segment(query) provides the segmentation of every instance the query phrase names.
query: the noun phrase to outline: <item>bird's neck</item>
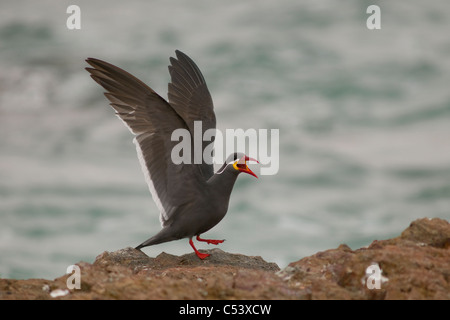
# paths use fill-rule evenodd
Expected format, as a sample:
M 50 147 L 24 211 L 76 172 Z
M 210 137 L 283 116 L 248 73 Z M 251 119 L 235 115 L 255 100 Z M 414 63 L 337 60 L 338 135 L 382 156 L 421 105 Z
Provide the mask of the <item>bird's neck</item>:
M 221 201 L 221 203 L 226 203 L 227 207 L 233 187 L 238 176 L 239 175 L 225 170 L 221 173 L 217 173 L 212 176 L 207 182 L 209 186 L 213 196 L 217 199 Z

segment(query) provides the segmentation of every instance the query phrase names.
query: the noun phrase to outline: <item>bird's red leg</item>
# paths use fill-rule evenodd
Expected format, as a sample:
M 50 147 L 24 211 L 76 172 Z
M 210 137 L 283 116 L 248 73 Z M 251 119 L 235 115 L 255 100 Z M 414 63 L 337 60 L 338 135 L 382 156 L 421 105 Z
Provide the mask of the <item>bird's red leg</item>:
M 190 238 L 189 243 L 194 250 L 196 254 L 199 258 L 203 260 L 204 259 L 209 256 L 210 256 L 209 254 L 201 253 L 196 249 L 193 243 L 192 238 Z
M 212 244 L 217 245 L 224 242 L 224 240 L 218 240 L 204 239 L 200 238 L 198 234 L 196 238 L 198 242 L 199 241 L 206 242 L 209 244 Z

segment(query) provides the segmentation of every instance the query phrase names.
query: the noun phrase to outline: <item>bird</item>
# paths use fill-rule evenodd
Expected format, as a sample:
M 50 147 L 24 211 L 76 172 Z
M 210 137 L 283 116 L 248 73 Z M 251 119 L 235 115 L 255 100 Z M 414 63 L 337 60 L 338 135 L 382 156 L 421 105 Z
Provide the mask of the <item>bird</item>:
M 85 61 L 91 66 L 85 68 L 90 74 L 91 78 L 106 90 L 104 94 L 117 115 L 124 123 L 135 137 L 133 141 L 136 147 L 138 158 L 152 197 L 160 212 L 159 218 L 162 229 L 156 234 L 134 248 L 139 250 L 145 247 L 186 238 L 199 259 L 204 259 L 211 255 L 199 252 L 192 241 L 193 236 L 198 241 L 218 245 L 225 240 L 204 239 L 199 236 L 217 225 L 227 213 L 232 190 L 239 173 L 245 173 L 258 178 L 246 163 L 250 161 L 259 162 L 241 152 L 235 152 L 229 155 L 219 170 L 214 173 L 214 167 L 211 161 L 206 161 L 175 164 L 171 157 L 171 151 L 177 142 L 171 139 L 172 132 L 177 129 L 189 130 L 192 140 L 194 136 L 194 121 L 202 121 L 202 134 L 209 129 L 216 129 L 216 118 L 212 99 L 203 75 L 193 60 L 181 51 L 175 50 L 176 58 L 170 57 L 169 72 L 171 79 L 168 85 L 168 102 L 142 81 L 119 67 L 99 59 L 89 57 Z M 208 143 L 203 141 L 202 152 Z

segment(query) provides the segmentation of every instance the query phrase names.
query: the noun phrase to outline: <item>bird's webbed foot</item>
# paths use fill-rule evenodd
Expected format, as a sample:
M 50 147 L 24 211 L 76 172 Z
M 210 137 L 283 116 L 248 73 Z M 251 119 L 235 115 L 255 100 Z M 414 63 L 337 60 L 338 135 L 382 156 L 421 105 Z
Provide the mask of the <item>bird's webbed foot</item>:
M 197 238 L 197 241 L 205 242 L 209 244 L 212 244 L 217 245 L 224 242 L 226 240 L 219 240 L 205 239 L 199 238 L 201 237 L 197 235 L 196 240 Z

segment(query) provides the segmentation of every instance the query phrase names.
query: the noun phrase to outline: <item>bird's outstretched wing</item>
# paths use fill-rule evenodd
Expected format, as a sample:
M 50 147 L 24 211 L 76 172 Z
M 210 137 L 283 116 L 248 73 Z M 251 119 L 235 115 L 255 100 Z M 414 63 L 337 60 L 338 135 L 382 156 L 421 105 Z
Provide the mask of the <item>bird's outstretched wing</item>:
M 202 125 L 201 137 L 203 137 L 205 131 L 209 129 L 216 129 L 216 121 L 212 99 L 203 76 L 201 72 L 194 62 L 185 54 L 177 50 L 176 53 L 177 59 L 170 58 L 171 65 L 169 66 L 169 70 L 171 77 L 171 82 L 168 86 L 168 96 L 170 104 L 183 119 L 188 127 L 192 137 L 194 137 L 194 121 L 201 121 Z M 209 179 L 214 173 L 211 155 L 204 155 L 208 158 L 203 159 L 203 152 L 208 144 L 213 143 L 210 141 L 202 141 L 202 151 L 200 168 L 205 179 Z
M 153 90 L 137 78 L 125 71 L 109 63 L 89 57 L 86 62 L 93 68 L 86 68 L 92 78 L 106 90 L 105 95 L 109 100 L 117 115 L 136 137 L 134 139 L 142 169 L 154 200 L 160 211 L 160 221 L 163 226 L 170 224 L 171 219 L 180 207 L 188 205 L 191 200 L 201 196 L 199 193 L 206 182 L 203 177 L 199 165 L 189 164 L 174 164 L 171 158 L 172 148 L 180 142 L 171 140 L 172 131 L 181 128 L 188 129 L 188 126 L 183 118 L 175 111 L 173 107 Z

